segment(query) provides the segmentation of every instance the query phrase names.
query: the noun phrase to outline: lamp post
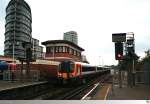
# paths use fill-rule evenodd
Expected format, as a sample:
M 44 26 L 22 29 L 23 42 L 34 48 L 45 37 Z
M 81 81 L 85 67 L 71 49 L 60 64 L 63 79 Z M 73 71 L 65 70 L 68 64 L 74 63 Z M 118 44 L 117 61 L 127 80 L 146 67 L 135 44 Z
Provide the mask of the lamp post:
M 30 78 L 30 63 L 32 60 L 32 52 L 31 47 L 32 49 L 32 43 L 30 42 L 23 42 L 22 44 L 25 49 L 25 57 L 26 55 L 25 60 L 27 64 L 27 78 Z
M 55 59 L 55 44 L 53 47 L 53 62 Z
M 16 21 L 16 8 L 17 6 L 15 2 L 15 15 L 14 24 L 14 28 L 13 41 L 13 65 L 15 62 L 14 63 L 15 54 L 15 37 L 16 31 L 15 33 Z
M 99 58 L 99 65 L 100 65 L 104 66 L 104 62 L 102 57 L 100 55 Z
M 99 67 L 101 64 L 101 60 L 100 62 L 101 56 L 99 56 Z
M 16 27 L 16 10 L 17 4 L 15 2 L 15 14 L 14 18 L 15 16 L 14 21 L 14 27 L 13 40 L 13 45 L 12 43 L 13 47 L 12 46 L 13 50 L 13 54 L 12 52 L 13 56 L 13 68 L 12 71 L 13 69 L 12 76 L 12 82 L 14 79 L 14 69 L 15 65 L 14 67 L 15 61 L 15 48 L 16 42 L 15 38 L 16 30 L 15 31 Z

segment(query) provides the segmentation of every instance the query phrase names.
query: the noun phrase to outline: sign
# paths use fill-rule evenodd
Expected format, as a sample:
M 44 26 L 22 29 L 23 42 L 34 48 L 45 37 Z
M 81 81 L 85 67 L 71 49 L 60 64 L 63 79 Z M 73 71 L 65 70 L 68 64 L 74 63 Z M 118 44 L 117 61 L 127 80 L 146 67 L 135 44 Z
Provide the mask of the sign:
M 112 36 L 112 42 L 125 42 L 126 40 L 126 33 L 113 33 Z

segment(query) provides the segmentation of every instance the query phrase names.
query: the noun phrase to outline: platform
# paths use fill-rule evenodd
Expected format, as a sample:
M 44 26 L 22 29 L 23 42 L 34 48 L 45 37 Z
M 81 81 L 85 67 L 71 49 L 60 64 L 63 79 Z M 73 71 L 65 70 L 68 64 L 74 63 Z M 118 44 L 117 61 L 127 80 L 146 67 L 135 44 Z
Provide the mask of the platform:
M 0 91 L 12 89 L 22 87 L 34 85 L 39 84 L 46 83 L 46 81 L 39 81 L 35 82 L 27 81 L 0 81 Z
M 44 81 L 40 82 L 36 82 L 22 81 L 0 81 L 0 100 L 23 100 L 32 98 L 32 97 L 36 95 L 34 94 L 38 94 L 43 91 L 48 89 L 49 88 L 49 84 L 48 83 Z
M 92 99 L 93 100 L 150 100 L 150 85 L 139 84 L 133 87 L 132 88 L 127 86 L 128 85 L 123 85 L 121 89 L 118 84 L 115 84 L 113 87 L 112 84 L 104 84 L 104 86 L 97 90 L 96 94 L 95 95 Z
M 114 85 L 113 90 L 113 92 L 109 93 L 107 97 L 108 100 L 150 100 L 150 85 L 139 84 L 135 86 L 131 88 L 131 87 L 124 86 L 121 88 L 120 89 L 118 85 Z
M 109 92 L 111 91 L 111 84 L 103 84 L 100 88 L 99 86 L 99 90 L 98 88 L 95 94 L 91 100 L 106 100 L 107 97 Z

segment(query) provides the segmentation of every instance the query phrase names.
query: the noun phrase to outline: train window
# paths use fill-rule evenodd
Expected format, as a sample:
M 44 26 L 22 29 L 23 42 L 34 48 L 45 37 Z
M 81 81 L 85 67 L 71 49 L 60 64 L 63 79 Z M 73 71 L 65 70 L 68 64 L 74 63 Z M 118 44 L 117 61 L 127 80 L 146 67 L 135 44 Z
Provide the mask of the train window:
M 95 67 L 87 66 L 83 66 L 82 68 L 82 72 L 91 71 L 95 71 Z
M 74 68 L 74 64 L 72 62 L 68 61 L 64 61 L 62 62 L 61 63 L 59 69 L 60 72 L 72 72 Z
M 74 68 L 74 64 L 72 62 L 70 65 L 70 71 L 72 72 Z
M 64 72 L 66 70 L 67 66 L 67 64 L 63 62 L 61 62 L 59 66 L 59 70 L 60 72 Z
M 97 70 L 103 70 L 103 68 L 101 67 L 97 67 Z

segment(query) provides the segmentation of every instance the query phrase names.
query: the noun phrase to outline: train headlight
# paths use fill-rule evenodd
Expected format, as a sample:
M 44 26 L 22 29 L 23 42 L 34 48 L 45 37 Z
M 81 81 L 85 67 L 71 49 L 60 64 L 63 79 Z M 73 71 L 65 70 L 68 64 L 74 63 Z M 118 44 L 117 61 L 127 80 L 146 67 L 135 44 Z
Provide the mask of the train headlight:
M 62 76 L 62 73 L 59 73 L 58 76 Z

